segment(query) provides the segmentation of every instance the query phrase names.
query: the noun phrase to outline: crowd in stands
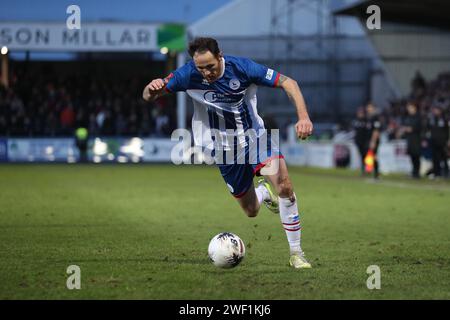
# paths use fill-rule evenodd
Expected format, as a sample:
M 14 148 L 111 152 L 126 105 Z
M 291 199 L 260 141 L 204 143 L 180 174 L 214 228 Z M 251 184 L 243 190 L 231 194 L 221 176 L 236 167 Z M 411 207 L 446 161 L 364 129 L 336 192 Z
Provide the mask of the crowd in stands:
M 21 76 L 13 75 L 10 81 L 10 86 L 6 88 L 0 84 L 0 136 L 15 137 L 54 137 L 73 136 L 75 129 L 79 127 L 84 127 L 88 129 L 90 135 L 109 136 L 170 136 L 176 124 L 176 110 L 175 103 L 167 98 L 162 98 L 150 104 L 142 100 L 142 89 L 149 80 L 137 77 L 123 78 L 97 78 L 93 76 L 87 77 L 80 73 L 68 76 L 59 76 L 53 73 L 48 74 L 28 72 Z
M 402 129 L 403 121 L 407 115 L 407 107 L 408 103 L 412 103 L 417 106 L 418 112 L 425 123 L 432 115 L 433 108 L 439 108 L 447 121 L 450 119 L 450 72 L 445 72 L 438 75 L 436 79 L 426 82 L 420 72 L 417 72 L 414 78 L 411 82 L 411 93 L 403 99 L 391 102 L 390 107 L 381 111 L 381 117 L 384 123 L 385 129 L 388 135 L 389 139 L 398 139 L 403 137 L 403 131 Z
M 412 167 L 412 178 L 420 178 L 420 160 L 423 156 L 433 161 L 433 167 L 426 174 L 431 177 L 449 177 L 450 139 L 450 72 L 441 73 L 434 80 L 427 82 L 418 71 L 411 82 L 411 93 L 403 99 L 392 101 L 389 107 L 379 111 L 376 118 L 379 123 L 379 131 L 385 134 L 389 140 L 400 139 L 405 139 L 407 143 L 407 152 L 411 159 Z M 352 125 L 355 136 L 355 143 L 358 144 L 358 137 L 364 137 L 366 131 L 370 130 L 374 117 L 368 116 L 361 107 Z M 364 147 L 359 150 L 363 159 L 368 148 L 368 139 L 362 138 Z

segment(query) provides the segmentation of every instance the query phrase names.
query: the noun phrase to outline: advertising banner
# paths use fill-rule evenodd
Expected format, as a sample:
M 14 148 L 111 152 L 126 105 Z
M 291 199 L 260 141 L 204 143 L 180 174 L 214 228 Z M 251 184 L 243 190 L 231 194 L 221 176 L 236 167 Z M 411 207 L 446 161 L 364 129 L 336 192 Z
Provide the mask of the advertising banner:
M 107 23 L 81 23 L 80 29 L 68 29 L 65 21 L 58 23 L 47 23 L 49 22 L 34 23 L 4 22 L 0 23 L 0 46 L 6 46 L 12 50 L 43 51 L 155 51 L 159 51 L 158 41 L 157 37 L 159 28 L 165 25 L 153 24 Z
M 163 138 L 94 138 L 89 140 L 88 146 L 88 160 L 95 163 L 110 162 L 128 163 L 151 162 L 170 163 L 173 148 L 179 142 Z M 333 168 L 337 167 L 353 169 L 360 169 L 361 161 L 356 146 L 352 143 L 306 142 L 301 143 L 292 142 L 281 144 L 281 151 L 285 157 L 287 163 L 291 165 L 307 166 L 325 168 Z M 79 161 L 79 152 L 75 144 L 75 140 L 70 138 L 48 138 L 40 139 L 13 138 L 9 139 L 0 139 L 0 162 L 64 162 L 73 163 Z M 409 173 L 411 169 L 410 159 L 406 152 L 406 141 L 398 140 L 380 144 L 378 153 L 380 172 L 385 174 L 392 173 Z
M 8 157 L 8 161 L 13 162 L 74 162 L 78 157 L 78 151 L 75 146 L 74 139 L 67 138 L 65 139 L 54 139 L 50 138 L 40 139 L 33 139 L 9 138 L 7 143 L 8 147 L 7 153 Z
M 8 158 L 7 151 L 8 151 L 7 144 L 7 140 L 5 139 L 1 139 L 0 137 L 0 162 L 6 162 Z

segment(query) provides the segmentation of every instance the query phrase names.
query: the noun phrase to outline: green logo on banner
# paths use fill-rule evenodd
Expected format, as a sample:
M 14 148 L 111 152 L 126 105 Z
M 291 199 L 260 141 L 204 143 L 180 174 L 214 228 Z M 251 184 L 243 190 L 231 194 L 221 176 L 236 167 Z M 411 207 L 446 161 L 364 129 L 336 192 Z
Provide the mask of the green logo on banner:
M 159 48 L 166 48 L 171 51 L 184 51 L 186 47 L 186 38 L 185 34 L 186 34 L 184 25 L 176 24 L 164 24 L 159 27 L 157 32 L 158 38 L 157 43 Z

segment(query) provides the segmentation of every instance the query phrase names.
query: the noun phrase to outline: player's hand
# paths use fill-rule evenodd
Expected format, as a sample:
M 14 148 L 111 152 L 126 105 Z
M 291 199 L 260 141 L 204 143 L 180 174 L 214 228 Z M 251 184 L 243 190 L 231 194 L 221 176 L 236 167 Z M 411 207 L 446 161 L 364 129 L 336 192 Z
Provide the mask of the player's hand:
M 143 95 L 143 99 L 147 101 L 149 101 L 159 96 L 166 85 L 167 85 L 168 81 L 167 79 L 154 79 L 144 88 Z
M 310 119 L 308 118 L 304 119 L 302 119 L 297 122 L 295 126 L 296 131 L 298 138 L 304 140 L 310 136 L 311 134 L 312 136 L 313 129 L 313 125 Z

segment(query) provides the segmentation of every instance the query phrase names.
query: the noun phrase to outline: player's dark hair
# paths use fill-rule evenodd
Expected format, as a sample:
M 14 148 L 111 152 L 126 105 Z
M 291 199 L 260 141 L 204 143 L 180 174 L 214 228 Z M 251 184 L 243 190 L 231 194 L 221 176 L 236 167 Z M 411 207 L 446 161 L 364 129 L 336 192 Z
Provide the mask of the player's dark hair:
M 196 52 L 201 53 L 203 53 L 209 51 L 215 56 L 217 56 L 220 54 L 220 50 L 217 42 L 215 39 L 207 37 L 198 37 L 193 40 L 193 41 L 189 43 L 189 46 L 188 51 L 190 56 L 193 57 Z

